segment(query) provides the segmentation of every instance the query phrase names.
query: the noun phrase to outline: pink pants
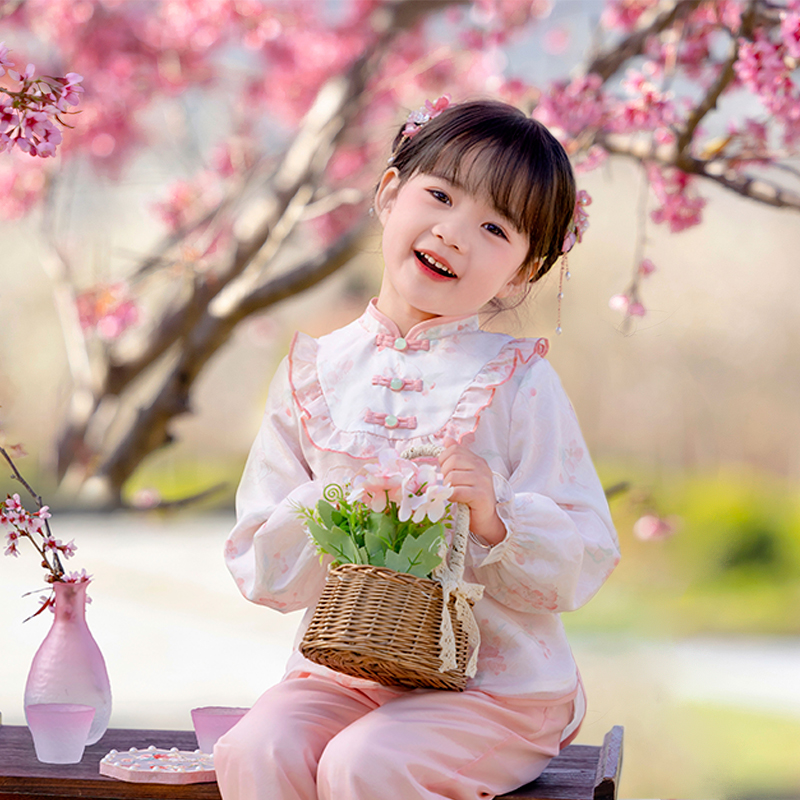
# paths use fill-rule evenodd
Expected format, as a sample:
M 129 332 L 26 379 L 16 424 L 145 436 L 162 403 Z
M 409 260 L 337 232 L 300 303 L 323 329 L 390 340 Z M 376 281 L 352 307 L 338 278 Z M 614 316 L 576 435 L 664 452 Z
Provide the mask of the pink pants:
M 560 749 L 562 733 L 572 719 L 574 694 L 556 701 L 517 700 L 497 697 L 478 691 L 397 690 L 331 673 L 331 677 L 298 672 L 267 691 L 241 721 L 218 741 L 213 754 L 222 800 L 375 800 L 390 796 L 395 800 L 450 798 L 454 800 L 476 800 L 501 794 L 536 778 Z

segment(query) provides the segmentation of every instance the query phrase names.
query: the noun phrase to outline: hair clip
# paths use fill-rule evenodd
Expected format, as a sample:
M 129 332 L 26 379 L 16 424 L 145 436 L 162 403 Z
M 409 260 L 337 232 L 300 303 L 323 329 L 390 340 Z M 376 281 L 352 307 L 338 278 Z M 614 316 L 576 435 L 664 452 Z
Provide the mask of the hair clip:
M 425 105 L 416 111 L 411 112 L 407 118 L 406 124 L 402 132 L 403 136 L 409 139 L 416 135 L 424 124 L 442 113 L 450 104 L 451 99 L 449 95 L 442 95 L 433 104 L 428 100 L 425 101 Z
M 562 247 L 562 254 L 568 253 L 575 244 L 582 241 L 583 235 L 589 226 L 589 219 L 585 207 L 592 203 L 592 198 L 586 190 L 580 190 L 577 194 L 576 202 L 572 221 L 572 225 L 565 238 Z

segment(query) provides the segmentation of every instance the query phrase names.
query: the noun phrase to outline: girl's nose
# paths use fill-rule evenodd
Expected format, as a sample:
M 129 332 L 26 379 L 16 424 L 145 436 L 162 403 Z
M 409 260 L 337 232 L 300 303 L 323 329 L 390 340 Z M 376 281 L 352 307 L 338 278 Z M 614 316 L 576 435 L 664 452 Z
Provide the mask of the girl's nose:
M 441 240 L 445 245 L 458 251 L 462 251 L 466 248 L 463 233 L 459 232 L 458 227 L 451 223 L 439 222 L 434 225 L 432 229 L 434 236 Z

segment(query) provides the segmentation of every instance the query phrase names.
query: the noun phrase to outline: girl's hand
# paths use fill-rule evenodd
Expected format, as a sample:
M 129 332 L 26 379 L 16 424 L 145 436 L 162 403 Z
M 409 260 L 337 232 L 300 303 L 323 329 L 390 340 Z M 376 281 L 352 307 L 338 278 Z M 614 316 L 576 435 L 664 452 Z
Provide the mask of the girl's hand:
M 505 539 L 506 529 L 497 513 L 492 473 L 486 461 L 452 439 L 446 438 L 443 443 L 444 449 L 438 458 L 445 483 L 453 488 L 450 500 L 468 505 L 470 512 L 470 531 L 488 545 L 494 545 Z

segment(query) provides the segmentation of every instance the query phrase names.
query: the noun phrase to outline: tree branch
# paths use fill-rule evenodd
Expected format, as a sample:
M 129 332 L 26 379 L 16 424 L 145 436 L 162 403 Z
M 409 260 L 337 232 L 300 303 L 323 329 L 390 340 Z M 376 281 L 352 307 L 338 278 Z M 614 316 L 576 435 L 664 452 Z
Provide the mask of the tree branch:
M 643 53 L 647 39 L 660 33 L 670 27 L 679 20 L 684 19 L 699 7 L 703 0 L 667 0 L 659 5 L 664 7 L 647 26 L 632 33 L 619 43 L 610 47 L 598 55 L 593 57 L 586 67 L 586 74 L 597 74 L 606 82 L 630 59 Z
M 598 134 L 597 142 L 610 153 L 631 158 L 641 162 L 647 162 L 667 167 L 673 167 L 685 172 L 714 182 L 744 197 L 766 205 L 800 211 L 800 195 L 774 183 L 743 174 L 729 167 L 722 160 L 708 161 L 678 153 L 675 145 L 653 147 L 652 143 L 635 137 L 616 134 Z
M 127 435 L 98 471 L 98 477 L 106 483 L 100 501 L 118 506 L 121 487 L 147 455 L 172 441 L 168 428 L 172 418 L 190 412 L 190 391 L 201 370 L 214 354 L 227 340 L 236 326 L 246 317 L 314 285 L 340 268 L 359 251 L 358 243 L 363 229 L 360 227 L 336 241 L 327 251 L 319 253 L 283 275 L 276 277 L 255 292 L 226 316 L 217 316 L 207 312 L 184 343 L 176 363 L 164 381 L 158 395 L 147 407 L 141 408 Z
M 688 117 L 684 129 L 679 135 L 677 144 L 678 152 L 682 154 L 689 151 L 695 131 L 702 120 L 711 110 L 716 108 L 719 98 L 735 77 L 734 66 L 738 58 L 739 52 L 738 36 L 734 36 L 732 41 L 729 55 L 719 75 L 699 104 L 696 105 Z M 748 38 L 752 36 L 756 13 L 757 0 L 752 0 L 743 15 L 739 35 Z

